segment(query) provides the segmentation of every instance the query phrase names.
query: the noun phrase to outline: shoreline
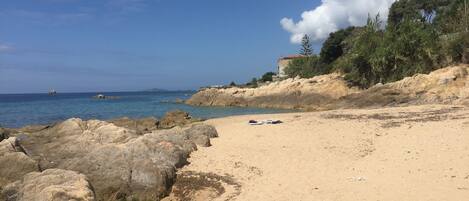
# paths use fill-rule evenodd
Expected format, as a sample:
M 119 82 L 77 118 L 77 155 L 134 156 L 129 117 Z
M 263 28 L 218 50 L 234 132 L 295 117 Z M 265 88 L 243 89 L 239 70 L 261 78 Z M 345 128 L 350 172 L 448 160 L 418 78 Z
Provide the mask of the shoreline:
M 89 154 L 100 154 L 110 146 L 120 150 L 124 147 L 134 149 L 135 143 L 147 140 L 157 140 L 156 149 L 164 150 L 165 163 L 174 163 L 177 169 L 168 181 L 174 180 L 174 184 L 163 201 L 248 200 L 401 200 L 461 200 L 469 195 L 469 136 L 465 133 L 469 127 L 469 107 L 462 105 L 416 105 L 379 108 L 355 109 L 342 109 L 313 112 L 302 111 L 285 113 L 235 115 L 210 119 L 196 123 L 187 119 L 187 113 L 168 114 L 173 129 L 161 130 L 157 119 L 116 119 L 109 121 L 72 119 L 44 127 L 29 126 L 15 134 L 21 149 L 26 148 L 25 154 L 46 167 L 55 168 L 55 164 L 41 163 L 42 152 L 49 154 L 48 146 L 59 147 L 64 143 L 73 143 L 65 138 L 82 143 L 80 139 L 69 137 L 83 135 L 94 143 L 96 139 L 110 140 L 106 146 L 92 145 L 93 149 L 100 150 Z M 249 120 L 281 120 L 280 124 L 249 125 Z M 88 171 L 82 167 L 64 166 L 63 170 Z M 208 130 L 202 132 L 192 129 L 194 125 L 206 125 Z M 101 197 L 103 190 L 90 176 Z M 173 156 L 183 150 L 184 155 Z M 206 131 L 214 133 L 204 137 Z M 25 133 L 26 139 L 18 133 Z M 430 185 L 437 182 L 437 187 Z M 104 164 L 108 162 L 94 161 Z

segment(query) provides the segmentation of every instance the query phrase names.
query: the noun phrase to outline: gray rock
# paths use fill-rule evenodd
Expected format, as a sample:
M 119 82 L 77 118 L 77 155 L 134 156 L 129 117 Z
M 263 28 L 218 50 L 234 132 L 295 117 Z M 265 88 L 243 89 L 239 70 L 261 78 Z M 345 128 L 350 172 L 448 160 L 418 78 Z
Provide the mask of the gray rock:
M 214 138 L 218 137 L 218 133 L 214 126 L 203 124 L 194 124 L 186 131 L 189 131 L 194 134 L 199 135 L 204 135 L 210 138 Z
M 141 135 L 142 134 L 150 133 L 152 131 L 158 129 L 159 122 L 156 118 L 152 117 L 137 119 L 133 119 L 126 117 L 110 120 L 108 122 L 112 123 L 117 126 L 126 128 L 131 130 L 135 130 L 137 134 Z
M 214 135 L 212 129 L 196 126 L 183 129 L 157 130 L 139 136 L 135 130 L 117 126 L 114 124 L 96 120 L 84 121 L 77 119 L 69 119 L 50 128 L 31 134 L 19 140 L 19 144 L 31 158 L 39 162 L 41 169 L 48 169 L 55 168 L 76 171 L 87 176 L 94 187 L 98 200 L 121 199 L 157 200 L 168 194 L 176 176 L 176 169 L 186 164 L 190 153 L 198 148 L 195 143 L 207 145 L 207 142 L 203 142 L 198 138 L 207 138 Z M 211 132 L 206 134 L 203 132 Z
M 9 183 L 23 178 L 23 176 L 30 172 L 39 171 L 37 162 L 27 156 L 22 152 L 20 152 L 19 147 L 15 146 L 16 138 L 12 137 L 7 139 L 0 142 L 0 165 L 0 182 L 0 191 L 1 187 Z
M 35 172 L 25 175 L 22 180 L 7 185 L 1 192 L 6 201 L 28 201 L 32 200 L 43 201 L 73 200 L 78 201 L 94 201 L 95 199 L 93 188 L 84 175 L 71 171 L 56 169 L 49 169 L 42 172 Z
M 216 130 L 213 126 L 202 124 L 197 124 L 193 125 L 184 131 L 188 138 L 189 139 L 195 143 L 200 146 L 205 147 L 211 146 L 210 139 L 210 138 L 214 138 L 219 136 Z

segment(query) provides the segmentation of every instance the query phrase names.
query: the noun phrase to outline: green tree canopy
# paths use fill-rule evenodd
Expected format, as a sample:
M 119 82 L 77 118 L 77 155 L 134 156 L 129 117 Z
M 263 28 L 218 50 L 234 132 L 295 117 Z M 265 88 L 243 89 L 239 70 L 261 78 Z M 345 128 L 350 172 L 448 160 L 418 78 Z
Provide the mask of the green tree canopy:
M 273 81 L 273 76 L 276 74 L 273 72 L 269 72 L 265 73 L 261 78 L 261 81 L 264 82 Z

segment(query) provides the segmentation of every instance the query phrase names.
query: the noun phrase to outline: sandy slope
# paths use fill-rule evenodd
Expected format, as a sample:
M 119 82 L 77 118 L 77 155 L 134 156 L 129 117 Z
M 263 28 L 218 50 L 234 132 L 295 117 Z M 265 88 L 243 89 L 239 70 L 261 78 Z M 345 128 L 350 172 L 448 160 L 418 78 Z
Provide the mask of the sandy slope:
M 457 201 L 469 200 L 469 109 L 452 106 L 438 106 L 434 105 L 399 108 L 390 108 L 375 110 L 342 110 L 312 113 L 240 116 L 209 120 L 208 123 L 217 127 L 220 137 L 213 140 L 213 147 L 203 148 L 191 155 L 191 164 L 182 169 L 181 174 L 211 175 L 211 177 L 201 177 L 213 182 L 215 180 L 223 184 L 224 189 L 217 191 L 224 194 L 214 200 L 239 200 L 243 201 L 256 200 L 289 200 L 300 201 L 319 200 L 323 201 L 334 200 L 410 201 L 429 200 L 442 201 L 446 200 Z M 192 192 L 191 197 L 201 201 L 216 196 L 216 190 L 207 187 L 207 182 L 191 182 L 191 185 L 206 184 L 205 191 Z M 250 126 L 246 122 L 251 119 L 281 119 L 285 124 L 275 125 Z

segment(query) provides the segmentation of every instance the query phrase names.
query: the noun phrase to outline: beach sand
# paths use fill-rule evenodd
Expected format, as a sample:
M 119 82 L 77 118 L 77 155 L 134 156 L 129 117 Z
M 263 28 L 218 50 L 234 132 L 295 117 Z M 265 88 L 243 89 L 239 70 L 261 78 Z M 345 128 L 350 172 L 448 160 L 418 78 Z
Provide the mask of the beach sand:
M 220 137 L 212 140 L 212 147 L 201 148 L 190 156 L 190 164 L 181 170 L 172 194 L 167 200 L 232 200 L 251 201 L 258 200 L 281 201 L 285 200 L 302 201 L 318 200 L 323 201 L 341 200 L 386 201 L 412 201 L 429 200 L 442 201 L 446 200 L 459 201 L 469 200 L 469 109 L 457 106 L 428 105 L 396 108 L 348 110 L 338 110 L 325 112 L 238 116 L 208 120 L 207 123 L 216 126 Z M 247 123 L 251 120 L 279 119 L 284 124 L 251 126 Z

